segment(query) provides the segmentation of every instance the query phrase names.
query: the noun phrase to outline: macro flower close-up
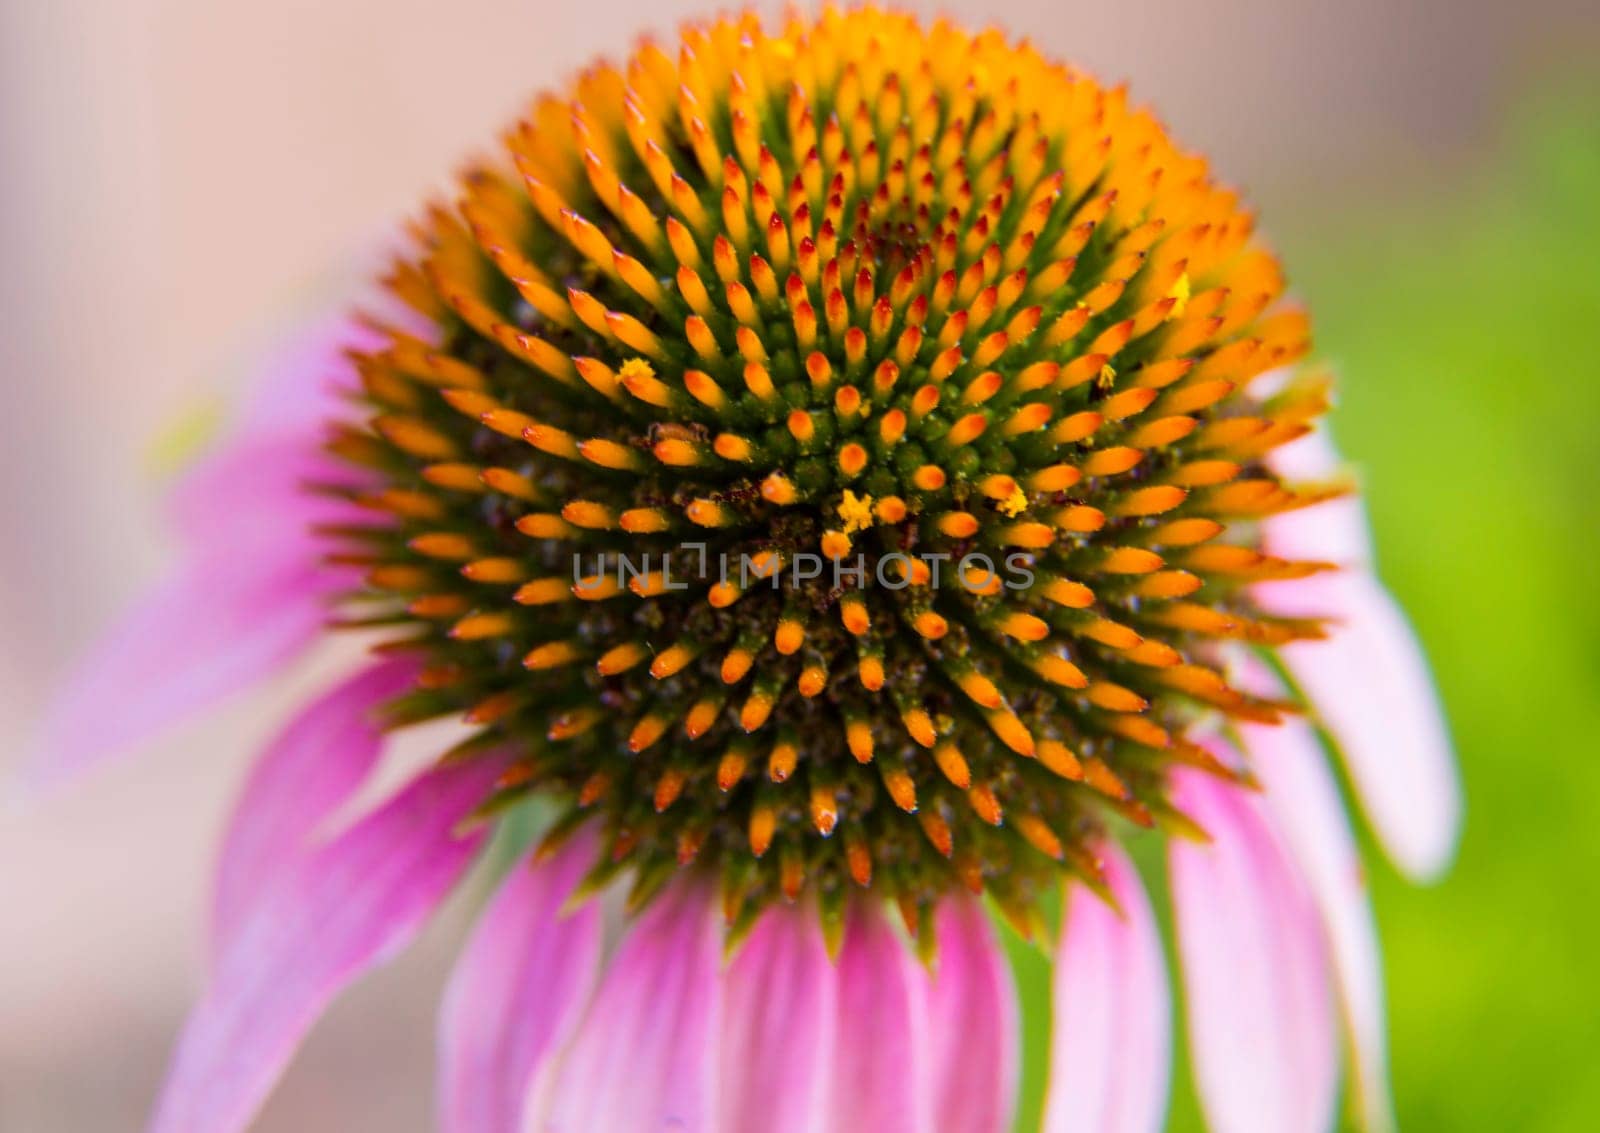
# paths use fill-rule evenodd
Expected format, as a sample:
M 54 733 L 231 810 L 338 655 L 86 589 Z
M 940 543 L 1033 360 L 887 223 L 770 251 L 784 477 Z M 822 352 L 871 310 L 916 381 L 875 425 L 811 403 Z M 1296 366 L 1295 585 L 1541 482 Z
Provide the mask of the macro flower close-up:
M 431 1126 L 447 1133 L 1005 1133 L 1152 1133 L 1167 1127 L 1176 1079 L 1217 1133 L 1396 1129 L 1386 992 L 1369 869 L 1432 883 L 1451 869 L 1465 806 L 1448 724 L 1409 618 L 1379 579 L 1360 476 L 1328 436 L 1343 374 L 1317 351 L 1312 318 L 1243 194 L 1139 97 L 994 26 L 868 7 L 694 20 L 535 91 L 500 134 L 466 123 L 456 175 L 360 254 L 366 279 L 261 355 L 255 380 L 175 474 L 164 515 L 179 553 L 58 682 L 21 778 L 29 796 L 75 791 L 90 772 L 321 657 L 287 718 L 249 757 L 214 860 L 200 985 L 148 1118 L 150 1133 L 230 1133 L 250 1127 L 319 1019 L 348 987 L 404 952 L 457 894 L 472 914 L 438 998 Z M 1048 984 L 1018 991 L 1017 954 L 1048 965 Z M 1038 1068 L 1025 1075 L 1026 1019 L 1043 1018 Z

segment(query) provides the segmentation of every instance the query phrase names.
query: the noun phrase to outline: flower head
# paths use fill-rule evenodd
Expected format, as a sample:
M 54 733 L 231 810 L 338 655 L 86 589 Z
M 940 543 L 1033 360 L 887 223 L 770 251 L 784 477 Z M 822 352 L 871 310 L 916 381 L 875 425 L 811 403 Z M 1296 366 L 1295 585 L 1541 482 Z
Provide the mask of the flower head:
M 159 1129 L 236 1128 L 328 995 L 410 935 L 468 865 L 488 823 L 536 798 L 554 806 L 534 867 L 517 870 L 487 914 L 446 999 L 444 1125 L 457 1130 L 509 1130 L 527 1109 L 552 1128 L 605 1130 L 807 1128 L 1000 1130 L 1008 1119 L 1015 1048 L 1013 990 L 975 893 L 1041 939 L 1044 899 L 1066 885 L 1071 896 L 1058 950 L 1052 1129 L 1153 1129 L 1165 1102 L 1168 991 L 1156 925 L 1121 844 L 1142 827 L 1167 833 L 1199 1083 L 1219 1128 L 1316 1129 L 1336 1083 L 1335 993 L 1351 1023 L 1364 1119 L 1379 1127 L 1388 1114 L 1371 927 L 1343 814 L 1297 691 L 1334 727 L 1380 831 L 1418 873 L 1442 866 L 1454 837 L 1455 789 L 1423 670 L 1388 599 L 1364 573 L 1360 508 L 1313 429 L 1329 401 L 1325 378 L 1293 373 L 1310 333 L 1239 200 L 1127 97 L 1002 36 L 865 8 L 765 30 L 753 15 L 694 26 L 546 97 L 412 232 L 348 356 L 356 408 L 264 417 L 186 489 L 197 564 L 161 602 L 191 601 L 218 547 L 260 546 L 232 587 L 211 591 L 220 620 L 162 663 L 152 727 L 185 700 L 182 671 L 211 660 L 209 693 L 269 668 L 299 644 L 330 593 L 344 625 L 379 631 L 381 661 L 329 695 L 278 741 L 247 789 L 221 869 L 214 988 L 185 1036 Z M 448 714 L 474 733 L 391 802 L 329 841 L 317 833 L 377 760 L 386 730 Z M 633 928 L 606 966 L 595 895 L 625 887 Z M 148 645 L 133 632 L 99 663 L 99 691 Z M 1264 1043 L 1270 1097 L 1239 1079 L 1240 1051 Z M 883 909 L 896 908 L 936 974 L 913 963 Z M 1371 725 L 1371 690 L 1390 704 L 1392 741 Z M 93 746 L 63 713 L 68 750 Z
M 1253 380 L 1306 350 L 1306 319 L 1280 303 L 1282 276 L 1235 197 L 1119 93 L 1000 38 L 868 11 L 760 36 L 748 20 L 690 30 L 676 56 L 649 44 L 621 67 L 596 66 L 507 135 L 505 154 L 465 175 L 459 209 L 430 212 L 393 286 L 431 325 L 423 336 L 398 334 L 357 361 L 376 417 L 333 442 L 378 479 L 361 497 L 394 521 L 352 533 L 374 616 L 398 622 L 427 668 L 404 714 L 464 713 L 519 754 L 491 808 L 525 794 L 556 792 L 572 816 L 601 815 L 607 873 L 630 869 L 640 898 L 695 860 L 716 867 L 735 914 L 815 891 L 835 921 L 850 890 L 871 888 L 917 914 L 958 884 L 990 893 L 1022 923 L 1064 869 L 1101 883 L 1091 846 L 1114 813 L 1143 826 L 1172 820 L 1169 769 L 1188 763 L 1240 780 L 1188 735 L 1203 713 L 1272 721 L 1279 706 L 1229 686 L 1221 648 L 1228 642 L 1282 643 L 1318 636 L 1318 623 L 1262 611 L 1246 583 L 1307 576 L 1330 565 L 1263 554 L 1257 521 L 1343 491 L 1342 484 L 1285 484 L 1263 457 L 1310 430 L 1326 394 L 1315 380 L 1263 395 Z

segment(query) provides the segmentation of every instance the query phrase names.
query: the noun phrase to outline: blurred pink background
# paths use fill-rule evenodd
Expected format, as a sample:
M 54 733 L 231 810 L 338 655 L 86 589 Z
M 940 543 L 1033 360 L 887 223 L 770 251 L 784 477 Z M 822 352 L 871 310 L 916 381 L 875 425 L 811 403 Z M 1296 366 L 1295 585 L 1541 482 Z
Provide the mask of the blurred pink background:
M 353 254 L 429 194 L 447 191 L 450 172 L 515 114 L 528 92 L 557 82 L 596 53 L 618 56 L 645 26 L 664 33 L 701 6 L 674 1 L 557 5 L 526 0 L 303 0 L 220 4 L 189 0 L 5 0 L 0 13 L 0 106 L 5 414 L 0 420 L 4 497 L 0 608 L 0 776 L 22 759 L 41 697 L 76 652 L 163 559 L 153 439 L 198 405 L 222 403 L 272 335 L 338 294 Z M 949 4 L 933 7 L 973 23 L 990 19 L 1110 78 L 1122 78 L 1261 207 L 1266 228 L 1342 196 L 1445 183 L 1479 157 L 1511 96 L 1600 32 L 1600 8 L 1585 0 L 1272 2 Z M 250 750 L 267 735 L 296 691 L 294 681 L 187 730 L 60 797 L 22 804 L 0 788 L 0 1130 L 36 1133 L 122 1129 L 141 1125 L 183 1010 L 197 989 L 209 854 Z M 261 1130 L 426 1130 L 435 993 L 464 922 L 464 906 L 434 926 L 420 948 L 354 990 L 319 1028 L 260 1121 Z

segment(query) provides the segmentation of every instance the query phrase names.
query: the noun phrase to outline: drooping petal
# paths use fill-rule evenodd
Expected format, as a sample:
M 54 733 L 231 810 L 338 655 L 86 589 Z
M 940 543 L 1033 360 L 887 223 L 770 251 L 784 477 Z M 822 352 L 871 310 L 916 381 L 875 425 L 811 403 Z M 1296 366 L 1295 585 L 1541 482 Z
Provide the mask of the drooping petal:
M 1327 640 L 1295 642 L 1279 651 L 1319 717 L 1327 725 L 1357 788 L 1362 806 L 1383 846 L 1399 868 L 1416 881 L 1434 879 L 1450 865 L 1459 838 L 1462 805 L 1460 784 L 1444 719 L 1426 661 L 1406 618 L 1390 595 L 1369 575 L 1358 572 L 1322 581 L 1314 594 L 1302 588 L 1293 602 L 1338 620 Z M 1286 596 L 1280 588 L 1269 600 L 1282 609 Z
M 1345 567 L 1370 567 L 1373 560 L 1370 527 L 1360 497 L 1354 493 L 1325 501 L 1308 508 L 1290 510 L 1272 517 L 1263 524 L 1264 546 L 1269 553 L 1285 558 L 1333 562 Z M 1275 473 L 1291 481 L 1327 481 L 1337 478 L 1345 466 L 1324 429 L 1319 429 L 1272 451 L 1267 461 Z
M 1010 964 L 979 901 L 961 893 L 941 901 L 937 913 L 938 962 L 930 980 L 928 1005 L 934 1111 L 940 1133 L 1004 1133 L 1011 1128 L 1017 1092 L 1019 1020 L 1015 986 Z
M 374 717 L 374 709 L 410 686 L 417 668 L 412 660 L 395 660 L 368 667 L 318 699 L 274 739 L 254 765 L 229 823 L 215 880 L 212 929 L 213 956 L 220 956 L 256 901 L 263 900 L 276 879 L 287 874 L 306 851 L 317 828 L 358 790 L 383 750 L 383 731 Z
M 593 901 L 567 912 L 562 908 L 595 856 L 595 838 L 581 831 L 549 861 L 524 863 L 514 868 L 481 918 L 453 971 L 440 1014 L 439 1127 L 443 1133 L 520 1133 L 531 1088 L 538 1071 L 561 1050 L 583 1015 L 599 971 L 602 937 L 601 912 Z
M 813 911 L 777 906 L 765 912 L 739 950 L 727 974 L 721 1034 L 722 1053 L 717 1129 L 723 1133 L 759 1129 L 767 1133 L 825 1133 L 832 1128 L 832 1082 L 838 990 L 836 976 Z
M 1274 517 L 1264 524 L 1265 549 L 1279 556 L 1336 562 L 1345 570 L 1255 587 L 1264 606 L 1283 615 L 1332 618 L 1329 640 L 1291 644 L 1280 652 L 1335 737 L 1377 835 L 1396 864 L 1414 880 L 1430 880 L 1448 868 L 1460 836 L 1461 790 L 1443 714 L 1421 649 L 1400 607 L 1370 572 L 1373 558 L 1367 520 L 1359 499 L 1351 496 Z M 1270 462 L 1281 475 L 1314 479 L 1336 475 L 1341 460 L 1321 430 L 1274 451 Z
M 852 912 L 838 960 L 839 1012 L 834 1068 L 835 1100 L 830 1128 L 838 1133 L 930 1133 L 937 1128 L 933 1121 L 926 978 L 910 948 L 897 935 L 881 910 L 862 906 Z
M 1136 870 L 1117 848 L 1106 846 L 1102 852 L 1107 880 L 1119 908 L 1113 908 L 1085 887 L 1075 887 L 1070 896 L 1055 959 L 1050 1073 L 1044 1133 L 1155 1133 L 1162 1128 L 1167 1105 L 1171 1056 L 1170 994 L 1158 928 Z
M 1386 1133 L 1394 1127 L 1387 1066 L 1384 994 L 1379 945 L 1363 869 L 1334 778 L 1311 728 L 1302 721 L 1290 719 L 1277 726 L 1243 725 L 1239 729 L 1278 831 L 1308 887 L 1322 919 L 1353 1054 L 1353 1076 L 1362 1127 L 1370 1133 Z
M 305 435 L 278 437 L 229 444 L 202 458 L 178 480 L 168 499 L 168 514 L 179 535 L 202 553 L 240 552 L 240 566 L 249 566 L 245 552 L 273 550 L 279 557 L 288 557 L 293 544 L 309 561 L 326 551 L 328 544 L 316 538 L 313 528 L 319 524 L 374 522 L 375 514 L 325 490 L 330 486 L 351 487 L 362 483 L 361 473 L 335 460 L 319 448 L 320 428 Z
M 327 580 L 302 561 L 272 559 L 243 563 L 227 558 L 193 559 L 142 599 L 75 669 L 47 712 L 36 751 L 24 773 L 31 789 L 52 787 L 103 760 L 136 747 L 182 719 L 270 675 L 299 654 L 324 626 Z
M 329 420 L 349 411 L 348 397 L 359 388 L 359 378 L 348 352 L 382 349 L 387 340 L 348 308 L 322 312 L 297 326 L 262 356 L 249 378 L 249 394 L 238 417 L 238 435 L 245 438 L 288 436 L 319 439 Z M 376 303 L 385 317 L 393 315 L 398 305 L 378 293 L 368 293 L 360 302 L 369 307 Z
M 635 923 L 605 972 L 601 986 L 562 1063 L 536 1085 L 535 1112 L 544 1114 L 529 1125 L 542 1133 L 639 1133 L 656 1130 L 689 1133 L 708 1130 L 714 1113 L 720 1052 L 717 1025 L 722 990 L 720 912 L 714 893 L 698 883 L 684 883 L 658 898 Z
M 426 772 L 379 809 L 303 861 L 241 925 L 217 965 L 211 985 L 184 1028 L 151 1127 L 151 1133 L 234 1133 L 247 1125 L 307 1031 L 334 996 L 359 975 L 400 951 L 413 938 L 470 864 L 483 839 L 480 832 L 459 837 L 454 828 L 482 799 L 503 765 L 498 759 L 482 759 Z
M 131 749 L 186 716 L 267 675 L 297 656 L 321 628 L 324 598 L 352 583 L 352 571 L 322 562 L 324 548 L 312 524 L 369 518 L 347 501 L 305 490 L 308 485 L 351 484 L 360 477 L 321 451 L 329 420 L 339 415 L 359 381 L 347 350 L 382 346 L 382 336 L 346 311 L 302 327 L 262 361 L 251 381 L 252 393 L 227 441 L 179 481 L 169 507 L 189 551 L 174 573 L 146 594 L 71 672 L 42 724 L 40 743 L 24 769 L 25 785 L 37 791 L 57 784 L 107 757 Z M 377 292 L 364 305 L 413 333 L 428 334 L 427 324 Z
M 1210 1128 L 1218 1133 L 1311 1133 L 1328 1128 L 1333 1120 L 1338 1061 L 1335 1018 L 1330 996 L 1326 949 L 1315 905 L 1255 799 L 1250 793 L 1195 772 L 1182 771 L 1173 775 L 1174 802 L 1211 836 L 1209 844 L 1173 840 L 1169 861 L 1192 1056 L 1197 1085 Z

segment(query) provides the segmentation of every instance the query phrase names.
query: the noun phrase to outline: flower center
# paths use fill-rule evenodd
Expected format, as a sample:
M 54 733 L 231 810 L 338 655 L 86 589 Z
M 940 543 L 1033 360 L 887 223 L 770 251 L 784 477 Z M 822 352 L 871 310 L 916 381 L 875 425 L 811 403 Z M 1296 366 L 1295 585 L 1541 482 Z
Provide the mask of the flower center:
M 538 794 L 562 800 L 570 823 L 600 811 L 612 849 L 603 870 L 633 869 L 640 900 L 693 860 L 721 868 L 733 917 L 812 888 L 835 911 L 853 886 L 875 887 L 915 912 L 956 882 L 988 889 L 1019 921 L 1063 869 L 1096 877 L 1090 841 L 1118 816 L 1146 826 L 1168 818 L 1163 774 L 1173 761 L 1213 764 L 1183 733 L 1201 710 L 1269 720 L 1276 710 L 1229 688 L 1217 652 L 1230 639 L 1273 645 L 1316 629 L 1254 610 L 1246 584 L 1318 570 L 1261 554 L 1253 521 L 1327 494 L 1284 485 L 1260 463 L 1266 451 L 1305 432 L 1325 401 L 1315 382 L 1259 399 L 1249 382 L 1307 349 L 1305 317 L 1276 307 L 1283 279 L 1235 199 L 1121 94 L 1000 38 L 863 10 L 764 33 L 752 18 L 688 29 L 676 58 L 649 44 L 619 69 L 596 65 L 566 95 L 541 98 L 497 159 L 467 174 L 458 211 L 431 210 L 392 286 L 437 327 L 433 345 L 401 332 L 359 364 L 374 416 L 332 443 L 384 480 L 368 498 L 394 522 L 350 535 L 379 611 L 428 662 L 420 687 L 394 708 L 401 720 L 457 711 L 521 755 L 487 809 Z

